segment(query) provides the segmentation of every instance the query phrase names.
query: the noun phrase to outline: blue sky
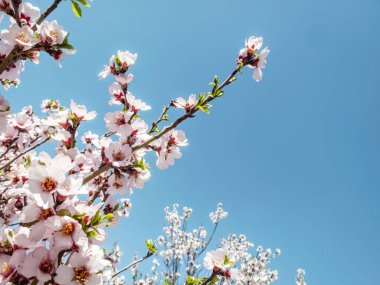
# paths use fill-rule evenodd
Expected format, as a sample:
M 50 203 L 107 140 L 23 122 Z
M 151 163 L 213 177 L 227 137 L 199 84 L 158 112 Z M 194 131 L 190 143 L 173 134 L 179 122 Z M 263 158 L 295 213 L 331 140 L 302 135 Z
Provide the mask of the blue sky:
M 85 9 L 83 19 L 74 18 L 66 1 L 54 16 L 70 33 L 71 42 L 79 52 L 64 61 L 62 71 L 48 57 L 43 57 L 39 66 L 28 64 L 19 88 L 6 93 L 16 111 L 26 104 L 38 106 L 44 98 L 55 98 L 68 105 L 70 98 L 99 112 L 98 119 L 86 125 L 100 133 L 104 131 L 103 114 L 109 110 L 107 88 L 109 82 L 98 81 L 97 74 L 113 52 L 122 49 L 139 53 L 138 61 L 131 71 L 136 75 L 131 91 L 154 108 L 144 115 L 149 122 L 158 116 L 163 105 L 173 98 L 209 90 L 208 84 L 215 73 L 224 78 L 234 67 L 234 60 L 248 35 L 261 35 L 271 50 L 263 81 L 258 84 L 251 79 L 251 70 L 247 69 L 235 84 L 227 88 L 224 98 L 215 102 L 210 116 L 202 114 L 182 126 L 190 141 L 182 159 L 167 171 L 152 170 L 152 178 L 145 188 L 133 195 L 133 210 L 130 218 L 123 221 L 120 228 L 111 232 L 109 239 L 118 241 L 128 258 L 137 251 L 144 253 L 143 240 L 159 235 L 164 220 L 163 208 L 176 202 L 194 208 L 193 224 L 209 225 L 208 214 L 220 201 L 231 214 L 219 229 L 218 236 L 229 233 L 245 233 L 252 242 L 273 248 L 280 247 L 283 253 L 272 265 L 280 270 L 278 285 L 294 283 L 295 270 L 299 267 L 306 268 L 308 284 L 375 284 L 380 263 L 378 258 L 380 234 L 380 185 L 379 78 L 377 69 L 380 63 L 380 4 L 379 0 L 345 1 L 312 0 L 264 1 L 195 0 L 191 1 L 166 0 L 108 1 L 93 1 L 92 9 Z M 47 1 L 35 0 L 36 5 L 46 6 Z

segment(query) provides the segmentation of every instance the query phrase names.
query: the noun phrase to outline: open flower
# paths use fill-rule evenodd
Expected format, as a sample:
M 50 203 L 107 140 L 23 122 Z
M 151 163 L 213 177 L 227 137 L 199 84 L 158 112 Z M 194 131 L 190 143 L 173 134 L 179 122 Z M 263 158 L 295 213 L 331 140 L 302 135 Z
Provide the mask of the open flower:
M 83 105 L 77 105 L 72 99 L 71 101 L 70 108 L 71 114 L 75 119 L 78 122 L 82 121 L 86 121 L 94 119 L 96 116 L 96 112 L 94 111 L 88 112 L 86 107 Z
M 220 269 L 224 267 L 227 254 L 225 250 L 225 249 L 220 248 L 214 251 L 207 252 L 205 256 L 203 266 L 204 264 L 205 269 L 209 270 Z
M 54 279 L 55 282 L 62 285 L 77 285 L 81 284 L 92 285 L 98 285 L 103 283 L 99 275 L 95 274 L 102 269 L 102 264 L 95 258 L 88 256 L 83 255 L 79 253 L 74 252 L 71 257 L 68 265 L 62 265 L 58 267 L 57 271 L 57 275 Z
M 7 281 L 15 275 L 17 271 L 21 266 L 24 260 L 25 256 L 26 255 L 24 250 L 18 250 L 14 252 L 11 256 L 6 254 L 0 254 L 0 283 L 3 284 L 7 284 Z
M 54 204 L 53 194 L 61 187 L 61 185 L 65 180 L 65 175 L 69 169 L 73 166 L 69 157 L 65 155 L 61 154 L 56 155 L 53 159 L 45 153 L 41 153 L 40 158 L 42 163 L 34 166 L 30 171 L 29 178 L 30 192 L 34 194 L 34 198 L 39 206 L 46 208 L 51 208 Z
M 68 34 L 63 28 L 63 27 L 58 24 L 56 20 L 54 20 L 50 22 L 46 21 L 44 22 L 41 28 L 40 35 L 41 41 L 49 43 L 51 45 L 62 44 Z
M 249 62 L 246 63 L 248 67 L 254 69 L 253 76 L 254 80 L 258 81 L 262 80 L 262 69 L 264 69 L 266 65 L 266 58 L 269 54 L 269 49 L 265 48 L 258 54 L 255 53 L 260 50 L 263 44 L 263 37 L 258 37 L 252 36 L 245 40 L 245 48 L 241 49 L 239 55 L 239 60 L 244 62 L 248 60 Z
M 38 40 L 34 37 L 34 33 L 30 27 L 26 25 L 21 27 L 14 23 L 9 28 L 2 31 L 1 34 L 1 38 L 8 43 L 12 45 L 16 45 L 17 46 L 23 50 L 27 50 L 31 48 L 32 46 L 38 42 Z
M 128 51 L 120 51 L 120 49 L 117 53 L 117 61 L 124 70 L 127 70 L 130 66 L 134 65 L 137 59 L 137 53 L 134 53 L 134 54 Z
M 122 133 L 126 136 L 129 136 L 132 132 L 133 131 L 131 126 L 129 123 L 130 119 L 133 114 L 132 112 L 128 112 L 117 111 L 113 112 L 110 112 L 105 115 L 105 119 L 106 125 L 109 131 L 113 132 Z
M 22 25 L 26 25 L 31 26 L 35 24 L 40 15 L 40 9 L 37 7 L 28 2 L 24 2 L 20 4 L 19 9 L 19 18 Z M 11 21 L 14 21 L 13 17 L 12 19 L 11 17 Z
M 177 98 L 174 103 L 175 107 L 184 109 L 187 111 L 189 111 L 196 103 L 196 96 L 195 94 L 191 94 L 187 100 L 181 97 Z
M 121 145 L 121 143 L 117 142 L 111 142 L 108 147 L 105 151 L 105 155 L 110 162 L 116 167 L 126 166 L 129 162 L 128 161 L 129 159 L 132 155 L 132 148 L 127 144 Z
M 51 280 L 52 276 L 55 272 L 58 254 L 55 250 L 49 250 L 44 247 L 40 247 L 35 249 L 32 253 L 27 256 L 20 272 L 22 275 L 28 278 L 36 277 L 38 281 L 42 284 L 50 280 Z

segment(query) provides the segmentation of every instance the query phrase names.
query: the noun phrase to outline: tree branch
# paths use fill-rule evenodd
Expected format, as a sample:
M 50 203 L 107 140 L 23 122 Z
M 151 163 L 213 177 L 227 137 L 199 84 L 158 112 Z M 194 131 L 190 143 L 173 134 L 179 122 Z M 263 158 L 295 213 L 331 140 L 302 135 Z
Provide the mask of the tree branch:
M 140 149 L 148 147 L 151 143 L 157 140 L 167 133 L 175 128 L 184 121 L 189 118 L 192 118 L 197 111 L 199 111 L 199 107 L 195 106 L 187 112 L 176 120 L 172 124 L 165 128 L 159 133 L 143 143 L 132 148 L 132 153 L 133 153 Z M 234 77 L 248 62 L 250 59 L 239 64 L 220 86 L 215 86 L 201 105 L 204 106 L 218 97 L 215 96 L 216 92 L 221 90 L 228 85 L 234 81 Z M 83 179 L 83 184 L 85 184 L 104 172 L 110 169 L 112 166 L 108 164 L 102 166 L 97 170 L 88 176 Z M 165 107 L 162 114 L 165 114 Z
M 1 62 L 0 67 L 0 75 L 6 70 L 11 63 L 15 60 L 17 61 L 20 55 L 21 50 L 20 50 L 18 46 L 14 46 L 14 47 L 5 59 Z M 31 29 L 34 31 L 38 30 L 37 29 L 37 25 L 39 25 L 57 8 L 59 4 L 63 0 L 55 0 L 49 8 L 44 12 L 33 26 Z M 15 11 L 15 13 L 18 17 L 18 12 Z M 15 0 L 11 1 L 14 2 L 14 1 Z
M 62 0 L 55 0 L 49 8 L 43 13 L 41 15 L 34 26 L 32 28 L 33 31 L 36 31 L 37 27 L 37 25 L 39 25 L 55 10 L 58 6 Z
M 22 156 L 33 150 L 46 142 L 51 138 L 49 137 L 47 137 L 47 138 L 43 140 L 37 144 L 32 147 L 29 148 L 22 152 L 11 160 L 4 165 L 5 166 L 0 167 L 0 170 L 2 170 L 9 166 L 10 165 L 16 160 Z
M 14 17 L 16 21 L 18 26 L 20 27 L 22 26 L 21 23 L 19 15 L 19 6 L 20 2 L 17 0 L 12 0 L 12 4 L 14 9 Z
M 120 274 L 121 273 L 136 265 L 141 262 L 150 257 L 154 254 L 150 252 L 148 252 L 147 255 L 133 262 L 117 272 L 110 277 L 113 278 Z

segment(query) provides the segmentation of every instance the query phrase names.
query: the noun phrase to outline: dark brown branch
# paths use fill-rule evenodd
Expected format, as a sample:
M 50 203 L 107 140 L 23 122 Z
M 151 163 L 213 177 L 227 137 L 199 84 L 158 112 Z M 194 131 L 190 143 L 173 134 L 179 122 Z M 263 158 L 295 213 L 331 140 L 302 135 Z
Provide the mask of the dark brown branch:
M 12 4 L 14 9 L 14 19 L 15 19 L 18 26 L 20 27 L 22 26 L 21 23 L 19 15 L 19 6 L 21 2 L 22 1 L 16 0 L 12 0 Z
M 55 10 L 58 6 L 62 0 L 55 0 L 52 4 L 45 12 L 41 14 L 40 18 L 38 19 L 36 23 L 32 28 L 33 31 L 36 31 L 37 27 L 37 25 L 39 25 Z

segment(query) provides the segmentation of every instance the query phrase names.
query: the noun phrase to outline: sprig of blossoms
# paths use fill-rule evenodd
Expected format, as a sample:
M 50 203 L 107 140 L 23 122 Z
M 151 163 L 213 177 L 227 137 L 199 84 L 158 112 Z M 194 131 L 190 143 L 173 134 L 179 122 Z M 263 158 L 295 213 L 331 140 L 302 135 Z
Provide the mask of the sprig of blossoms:
M 51 11 L 49 10 L 41 15 L 40 9 L 28 2 L 16 1 L 2 0 L 0 4 L 0 10 L 9 16 L 10 25 L 1 31 L 0 36 L 2 42 L 0 45 L 0 82 L 6 90 L 11 85 L 17 86 L 20 82 L 20 75 L 24 70 L 25 60 L 28 59 L 37 65 L 39 62 L 40 52 L 45 52 L 55 59 L 60 65 L 64 55 L 75 53 L 75 49 L 68 42 L 68 32 L 54 20 L 49 22 L 46 17 Z

